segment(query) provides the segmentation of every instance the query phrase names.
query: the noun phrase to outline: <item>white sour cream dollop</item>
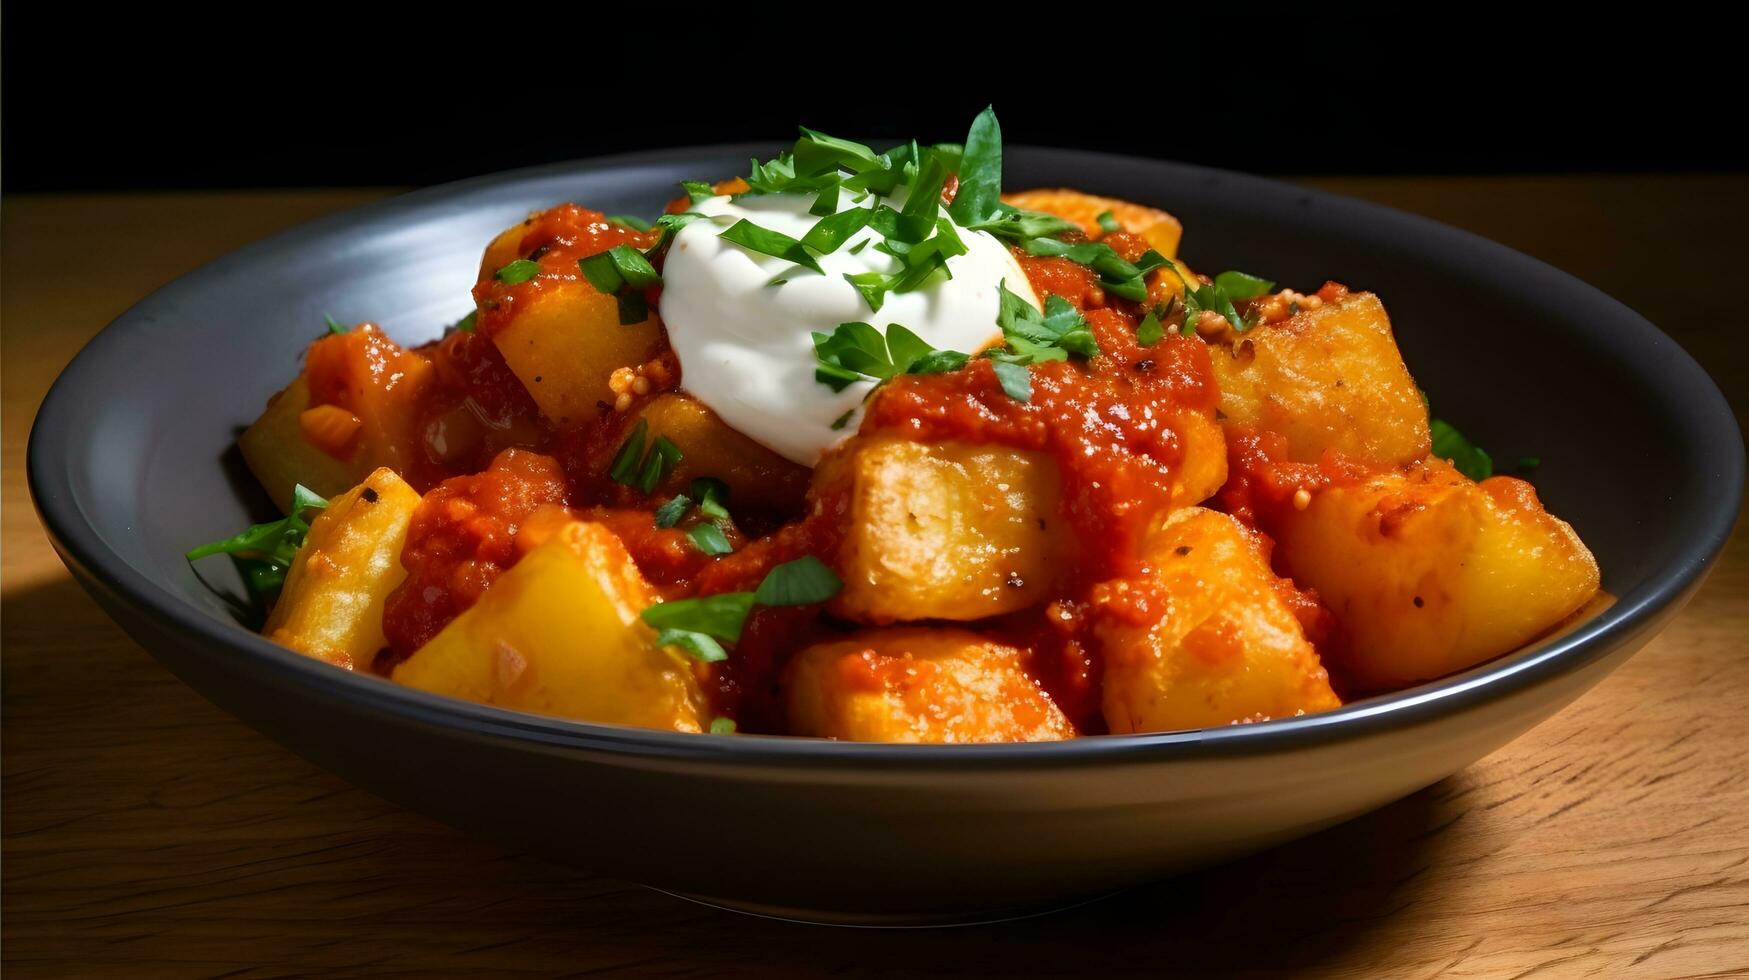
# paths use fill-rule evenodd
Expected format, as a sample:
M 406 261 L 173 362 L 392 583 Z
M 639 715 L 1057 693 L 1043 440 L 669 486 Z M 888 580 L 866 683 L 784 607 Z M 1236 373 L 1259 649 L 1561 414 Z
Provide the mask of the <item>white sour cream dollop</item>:
M 883 237 L 866 226 L 832 253 L 818 258 L 824 276 L 783 259 L 754 253 L 718 236 L 743 217 L 761 227 L 801 240 L 820 218 L 808 213 L 812 195 L 773 194 L 740 198 L 718 196 L 697 202 L 692 210 L 711 217 L 694 220 L 678 232 L 667 254 L 659 312 L 682 368 L 682 386 L 730 426 L 794 462 L 809 466 L 857 429 L 861 405 L 873 382 L 856 382 L 838 393 L 816 380 L 812 332 L 831 334 L 840 323 L 862 320 L 885 332 L 889 323 L 900 323 L 936 349 L 975 353 L 1000 341 L 998 284 L 1038 304 L 1009 248 L 993 235 L 956 228 L 968 252 L 946 260 L 952 278 L 909 293 L 888 293 L 879 311 L 874 313 L 844 275 L 873 272 L 891 274 L 900 270 L 899 260 L 873 247 Z M 839 209 L 869 206 L 847 193 L 840 193 Z

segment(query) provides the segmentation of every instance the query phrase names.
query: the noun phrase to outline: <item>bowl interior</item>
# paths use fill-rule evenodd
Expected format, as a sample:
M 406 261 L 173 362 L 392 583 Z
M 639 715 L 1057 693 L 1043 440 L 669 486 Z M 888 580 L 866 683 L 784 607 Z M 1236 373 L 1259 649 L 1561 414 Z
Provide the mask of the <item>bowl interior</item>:
M 1477 237 L 1382 208 L 1273 182 L 1187 166 L 1066 151 L 1021 149 L 1010 152 L 1008 186 L 1067 185 L 1164 207 L 1184 220 L 1184 259 L 1200 272 L 1242 268 L 1309 291 L 1329 277 L 1383 296 L 1408 363 L 1435 409 L 1507 464 L 1527 455 L 1542 459 L 1532 478 L 1549 509 L 1573 523 L 1603 565 L 1605 588 L 1622 599 L 1587 630 L 1681 593 L 1723 543 L 1741 495 L 1742 446 L 1728 408 L 1705 374 L 1677 345 L 1630 311 L 1571 277 Z M 293 375 L 303 349 L 331 314 L 344 322 L 372 319 L 403 343 L 430 339 L 472 307 L 469 292 L 484 243 L 531 210 L 569 199 L 612 212 L 654 214 L 675 193 L 677 180 L 739 173 L 755 146 L 668 152 L 510 174 L 421 192 L 294 230 L 213 263 L 148 298 L 92 343 L 56 385 L 32 438 L 33 485 L 52 528 L 65 540 L 76 523 L 101 563 L 117 561 L 218 621 L 231 621 L 232 609 L 208 589 L 180 556 L 188 548 L 272 514 L 231 449 L 236 434 Z M 223 563 L 211 562 L 201 572 L 221 587 L 234 584 Z

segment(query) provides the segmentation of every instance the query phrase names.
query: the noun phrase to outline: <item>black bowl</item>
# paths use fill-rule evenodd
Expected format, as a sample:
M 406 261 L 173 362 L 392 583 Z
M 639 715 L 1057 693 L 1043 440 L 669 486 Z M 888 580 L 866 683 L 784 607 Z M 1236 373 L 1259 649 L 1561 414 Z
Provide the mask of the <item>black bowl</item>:
M 1317 716 L 1229 728 L 1020 745 L 898 746 L 745 736 L 684 735 L 560 720 L 464 703 L 344 672 L 279 648 L 243 629 L 182 559 L 183 550 L 262 517 L 266 501 L 226 460 L 237 431 L 287 379 L 324 315 L 378 321 L 400 340 L 426 340 L 470 308 L 469 290 L 483 243 L 531 210 L 572 199 L 612 212 L 655 213 L 682 179 L 734 173 L 765 145 L 667 151 L 511 173 L 427 190 L 301 227 L 218 260 L 151 295 L 99 334 L 62 374 L 40 410 L 29 449 L 30 487 L 59 552 L 82 585 L 153 655 L 207 697 L 303 755 L 386 797 L 476 832 L 610 874 L 740 908 L 835 921 L 945 921 L 987 917 L 1061 904 L 1271 845 L 1357 815 L 1440 779 L 1513 738 L 1570 701 L 1651 638 L 1692 594 L 1732 528 L 1745 479 L 1742 444 L 1729 407 L 1701 367 L 1636 313 L 1561 272 L 1481 238 L 1380 207 L 1246 176 L 1168 163 L 1061 150 L 1011 150 L 1009 187 L 1069 185 L 1164 207 L 1182 217 L 1193 267 L 1251 269 L 1310 290 L 1329 277 L 1384 296 L 1408 361 L 1440 412 L 1504 459 L 1540 455 L 1535 481 L 1549 509 L 1571 521 L 1597 555 L 1616 603 L 1561 634 L 1461 675 Z

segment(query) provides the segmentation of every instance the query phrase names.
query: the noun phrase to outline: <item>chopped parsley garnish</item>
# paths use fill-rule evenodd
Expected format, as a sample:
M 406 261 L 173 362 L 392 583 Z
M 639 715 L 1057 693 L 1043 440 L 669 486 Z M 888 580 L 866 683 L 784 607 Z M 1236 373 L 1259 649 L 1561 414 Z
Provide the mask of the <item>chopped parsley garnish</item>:
M 1239 301 L 1254 299 L 1271 291 L 1275 284 L 1262 278 L 1231 270 L 1219 274 L 1213 283 L 1193 285 L 1171 262 L 1164 262 L 1184 284 L 1184 301 L 1185 316 L 1181 332 L 1186 336 L 1195 336 L 1198 319 L 1204 311 L 1214 312 L 1226 319 L 1235 331 L 1242 332 L 1249 329 L 1252 324 L 1239 316 L 1234 304 Z
M 1063 297 L 1053 294 L 1047 296 L 1042 313 L 1023 298 L 1009 291 L 1004 281 L 999 284 L 999 307 L 997 323 L 1016 353 L 1030 354 L 1034 360 L 1062 360 L 1069 353 L 1088 359 L 1099 354 L 1100 349 L 1084 317 Z M 1053 348 L 1062 353 L 1046 353 Z
M 825 602 L 840 591 L 843 582 L 815 556 L 805 556 L 772 568 L 754 592 L 733 592 L 655 604 L 643 610 L 641 619 L 658 630 L 657 644 L 676 648 L 697 659 L 708 662 L 724 660 L 727 655 L 720 644 L 739 641 L 747 617 L 755 605 L 774 606 L 800 606 Z
M 842 323 L 829 335 L 817 331 L 812 334 L 817 360 L 815 378 L 836 392 L 842 391 L 851 384 L 865 379 L 884 381 L 905 373 L 928 374 L 954 370 L 964 365 L 968 358 L 964 353 L 936 350 L 910 330 L 899 324 L 889 324 L 885 335 L 867 322 Z
M 1002 173 L 1002 142 L 1001 131 L 993 107 L 986 107 L 972 122 L 958 164 L 959 185 L 948 213 L 955 221 L 968 227 L 997 217 L 1000 200 Z M 939 160 L 944 155 L 938 152 L 933 155 Z
M 691 204 L 696 204 L 702 201 L 718 195 L 711 183 L 688 180 L 682 180 L 680 185 L 687 195 Z
M 691 497 L 697 501 L 699 511 L 706 516 L 718 520 L 727 520 L 730 516 L 726 506 L 729 492 L 725 482 L 713 477 L 701 477 L 694 480 L 689 488 Z
M 684 457 L 681 449 L 666 436 L 658 436 L 651 442 L 646 453 L 647 421 L 640 417 L 609 466 L 609 477 L 615 482 L 638 489 L 645 494 L 650 494 Z
M 627 245 L 618 244 L 605 251 L 579 260 L 578 265 L 585 278 L 600 292 L 617 297 L 619 304 L 619 320 L 622 325 L 639 323 L 648 318 L 647 302 L 643 290 L 661 284 L 661 278 L 645 254 Z
M 708 728 L 709 733 L 718 735 L 733 734 L 737 733 L 737 724 L 733 719 L 726 717 L 715 717 L 711 722 Z
M 992 365 L 999 383 L 1003 390 L 1010 398 L 1023 403 L 1030 402 L 1032 391 L 1029 369 L 1025 365 L 1011 361 L 995 360 Z
M 1154 311 L 1149 311 L 1138 325 L 1135 332 L 1137 343 L 1144 347 L 1150 347 L 1162 340 L 1164 336 L 1164 327 Z
M 540 272 L 541 268 L 538 262 L 528 259 L 517 259 L 507 264 L 496 271 L 494 278 L 503 283 L 513 285 L 525 282 L 533 278 Z
M 300 484 L 295 486 L 292 507 L 287 516 L 279 520 L 255 525 L 237 535 L 197 547 L 185 553 L 187 560 L 192 562 L 218 554 L 230 555 L 242 576 L 251 598 L 264 609 L 282 588 L 285 576 L 306 538 L 310 525 L 305 512 L 326 508 L 328 501 Z
M 874 213 L 874 208 L 853 208 L 841 212 L 831 213 L 824 217 L 811 228 L 800 241 L 801 245 L 821 255 L 832 254 L 851 237 L 867 225 Z
M 450 329 L 458 331 L 471 333 L 475 331 L 477 322 L 478 310 L 476 309 L 470 311 L 467 315 L 452 325 Z
M 1430 423 L 1432 451 L 1435 456 L 1449 460 L 1458 471 L 1473 481 L 1481 481 L 1493 475 L 1494 470 L 1491 456 L 1449 424 L 1438 418 L 1431 418 Z
M 658 528 L 672 528 L 680 522 L 693 505 L 692 498 L 684 494 L 679 494 L 662 504 L 653 514 L 654 525 Z
M 348 332 L 348 328 L 334 319 L 331 315 L 325 315 L 326 324 L 330 335 L 342 335 Z
M 606 222 L 631 230 L 641 232 L 649 232 L 653 227 L 651 223 L 635 216 L 629 215 L 612 215 L 606 217 Z
M 721 238 L 751 251 L 783 259 L 794 263 L 817 273 L 823 272 L 815 258 L 804 248 L 802 242 L 780 232 L 764 228 L 746 219 L 741 219 L 719 234 Z
M 1109 234 L 1120 232 L 1123 228 L 1111 210 L 1107 210 L 1099 214 L 1096 219 L 1098 226 L 1104 234 Z
M 699 550 L 708 555 L 715 556 L 731 553 L 733 548 L 723 531 L 716 523 L 701 523 L 692 528 L 688 533 L 688 537 Z
M 796 606 L 817 604 L 829 600 L 841 590 L 842 582 L 827 566 L 816 557 L 809 555 L 777 566 L 766 575 L 754 594 L 756 604 L 767 606 Z

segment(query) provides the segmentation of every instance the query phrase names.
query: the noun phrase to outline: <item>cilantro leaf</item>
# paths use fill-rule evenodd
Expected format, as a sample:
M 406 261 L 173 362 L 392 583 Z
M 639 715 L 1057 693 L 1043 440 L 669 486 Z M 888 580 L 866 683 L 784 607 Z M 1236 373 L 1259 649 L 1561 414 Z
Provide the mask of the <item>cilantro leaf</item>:
M 517 259 L 496 270 L 494 278 L 503 283 L 513 285 L 525 282 L 533 278 L 540 272 L 541 268 L 538 262 L 528 259 Z

